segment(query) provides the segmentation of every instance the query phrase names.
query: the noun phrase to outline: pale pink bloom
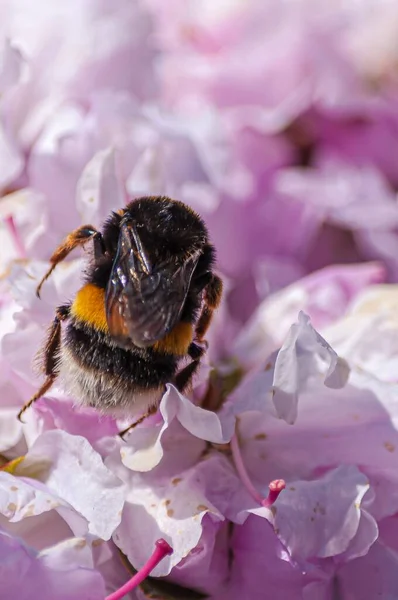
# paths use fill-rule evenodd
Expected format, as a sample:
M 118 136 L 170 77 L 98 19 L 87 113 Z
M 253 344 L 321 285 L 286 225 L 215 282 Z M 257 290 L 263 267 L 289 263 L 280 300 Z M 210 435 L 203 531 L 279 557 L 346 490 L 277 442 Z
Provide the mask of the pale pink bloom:
M 388 1 L 274 0 L 171 1 L 155 0 L 75 0 L 62 4 L 4 0 L 0 7 L 0 407 L 0 596 L 62 600 L 144 599 L 147 594 L 133 587 L 153 571 L 155 585 L 170 582 L 207 594 L 213 599 L 329 600 L 333 597 L 390 600 L 397 595 L 398 478 L 397 473 L 397 289 L 383 282 L 397 279 L 397 79 L 395 70 L 396 7 Z M 57 306 L 74 299 L 91 245 L 59 265 L 37 298 L 34 290 L 46 270 L 51 253 L 69 231 L 86 222 L 100 227 L 109 214 L 140 194 L 167 194 L 188 203 L 204 217 L 218 253 L 218 267 L 225 282 L 224 298 L 207 337 L 211 345 L 189 395 L 180 394 L 170 382 L 156 414 L 121 439 L 116 432 L 130 424 L 79 406 L 79 398 L 69 397 L 60 381 L 26 413 L 23 426 L 15 414 L 42 383 L 32 364 Z M 242 378 L 215 413 L 200 406 L 209 383 L 221 393 Z M 120 549 L 139 573 L 133 579 L 121 560 Z
M 91 555 L 83 538 L 71 538 L 40 552 L 35 551 L 23 544 L 21 540 L 0 530 L 0 554 L 2 565 L 0 579 L 2 594 L 6 597 L 18 596 L 21 600 L 29 600 L 37 596 L 45 600 L 73 600 L 77 598 L 84 600 L 104 600 L 105 586 L 101 576 L 93 567 Z
M 270 295 L 260 304 L 246 325 L 242 329 L 234 342 L 234 352 L 241 362 L 247 366 L 254 364 L 263 363 L 265 355 L 270 354 L 283 342 L 292 323 L 296 318 L 299 311 L 304 310 L 310 317 L 312 322 L 317 329 L 327 326 L 346 313 L 350 308 L 361 291 L 370 285 L 382 282 L 385 277 L 385 270 L 381 264 L 375 263 L 365 263 L 358 265 L 342 265 L 332 266 L 313 273 Z

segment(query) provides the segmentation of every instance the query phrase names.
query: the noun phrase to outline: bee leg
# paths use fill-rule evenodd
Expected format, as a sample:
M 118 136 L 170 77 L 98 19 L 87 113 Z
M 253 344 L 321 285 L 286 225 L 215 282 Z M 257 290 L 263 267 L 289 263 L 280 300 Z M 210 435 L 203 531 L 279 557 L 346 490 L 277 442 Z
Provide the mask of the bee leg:
M 17 417 L 19 421 L 23 422 L 22 417 L 23 413 L 36 401 L 40 398 L 50 389 L 54 382 L 57 376 L 58 375 L 54 374 L 47 377 L 44 383 L 36 393 L 31 397 L 29 401 L 24 404 L 22 408 L 18 413 Z
M 176 375 L 174 382 L 177 389 L 182 393 L 188 388 L 194 375 L 198 368 L 200 363 L 200 359 L 206 351 L 206 347 L 202 347 L 192 341 L 188 349 L 188 354 L 193 360 Z M 117 434 L 122 438 L 131 430 L 141 423 L 147 418 L 155 413 L 158 407 L 152 407 L 148 412 L 143 415 L 132 424 Z
M 64 260 L 72 250 L 79 246 L 83 246 L 88 240 L 93 239 L 94 243 L 94 255 L 95 259 L 104 254 L 106 250 L 102 236 L 102 234 L 90 225 L 84 225 L 71 232 L 54 252 L 50 259 L 51 266 L 40 282 L 36 290 L 36 294 L 39 298 L 42 285 L 46 281 L 53 271 L 58 263 Z
M 61 339 L 61 322 L 69 316 L 70 307 L 68 304 L 57 308 L 54 320 L 50 328 L 49 333 L 43 354 L 44 354 L 44 372 L 47 377 L 44 383 L 40 388 L 28 402 L 26 402 L 18 414 L 18 419 L 21 421 L 22 414 L 37 400 L 40 398 L 50 389 L 58 375 L 57 366 L 57 355 L 60 347 Z
M 157 406 L 153 406 L 143 415 L 139 418 L 132 424 L 120 432 L 118 434 L 119 437 L 124 438 L 124 435 L 141 423 L 147 418 L 151 416 L 156 413 L 157 409 Z
M 191 383 L 192 379 L 198 368 L 200 363 L 200 358 L 205 351 L 205 349 L 192 342 L 187 353 L 191 356 L 195 354 L 195 359 L 175 375 L 174 383 L 176 388 L 182 393 L 187 390 L 187 389 Z M 127 433 L 143 422 L 148 417 L 156 413 L 158 407 L 156 406 L 150 408 L 147 412 L 134 422 L 134 423 L 117 434 L 123 439 L 126 433 Z
M 218 276 L 213 274 L 209 282 L 204 289 L 204 306 L 203 308 L 195 329 L 196 339 L 200 342 L 204 342 L 204 337 L 210 325 L 214 311 L 219 306 L 221 299 L 223 286 L 222 281 Z
M 188 350 L 188 355 L 194 360 L 200 359 L 205 353 L 207 349 L 207 342 L 204 342 L 204 346 L 201 346 L 194 342 L 192 342 L 189 347 Z
M 200 364 L 200 360 L 207 349 L 207 342 L 203 338 L 210 324 L 214 311 L 218 306 L 220 302 L 222 293 L 222 280 L 217 276 L 213 274 L 209 282 L 205 287 L 204 298 L 205 304 L 196 326 L 195 331 L 196 339 L 202 346 L 195 342 L 191 343 L 188 349 L 188 354 L 193 360 L 176 375 L 174 382 L 178 390 L 182 393 L 186 391 L 190 386 L 193 378 Z
M 195 359 L 180 371 L 175 377 L 174 383 L 179 392 L 183 393 L 188 390 L 192 382 L 193 377 L 198 369 L 200 363 L 200 359 Z

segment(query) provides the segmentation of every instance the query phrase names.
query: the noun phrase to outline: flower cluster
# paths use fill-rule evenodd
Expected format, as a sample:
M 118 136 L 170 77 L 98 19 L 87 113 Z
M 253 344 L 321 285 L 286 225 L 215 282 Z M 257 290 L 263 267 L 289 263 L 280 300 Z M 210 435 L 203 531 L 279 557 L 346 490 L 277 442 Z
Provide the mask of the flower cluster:
M 209 598 L 216 600 L 268 600 L 392 599 L 398 597 L 398 363 L 398 249 L 398 146 L 397 3 L 392 1 L 263 0 L 71 0 L 61 3 L 2 0 L 0 12 L 0 598 L 71 600 Z M 169 195 L 194 207 L 205 219 L 218 253 L 218 269 L 225 283 L 224 298 L 208 336 L 209 349 L 191 394 L 185 397 L 169 384 L 156 413 L 121 439 L 117 434 L 128 423 L 80 406 L 57 385 L 30 408 L 21 424 L 15 415 L 41 384 L 32 364 L 57 306 L 72 298 L 81 283 L 85 254 L 77 254 L 56 269 L 37 299 L 34 290 L 47 268 L 50 254 L 68 232 L 85 222 L 99 227 L 111 210 L 121 208 L 127 199 L 145 195 Z

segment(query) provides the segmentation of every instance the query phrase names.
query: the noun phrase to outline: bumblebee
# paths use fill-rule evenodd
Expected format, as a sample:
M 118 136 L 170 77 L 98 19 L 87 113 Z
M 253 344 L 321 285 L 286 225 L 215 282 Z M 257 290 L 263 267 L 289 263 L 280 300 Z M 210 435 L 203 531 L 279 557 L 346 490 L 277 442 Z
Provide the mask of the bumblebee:
M 59 376 L 65 390 L 83 404 L 117 416 L 131 416 L 149 414 L 156 409 L 168 383 L 173 383 L 182 393 L 188 389 L 208 345 L 204 338 L 222 295 L 222 281 L 213 271 L 215 252 L 203 220 L 190 208 L 181 202 L 164 197 L 141 197 L 131 202 L 120 211 L 112 212 L 100 231 L 90 225 L 85 225 L 71 232 L 51 256 L 49 269 L 38 286 L 37 294 L 58 263 L 65 259 L 72 250 L 92 240 L 93 252 L 86 273 L 84 284 L 70 303 L 58 307 L 44 347 L 39 357 L 46 379 L 38 391 L 23 407 L 18 416 L 47 392 Z

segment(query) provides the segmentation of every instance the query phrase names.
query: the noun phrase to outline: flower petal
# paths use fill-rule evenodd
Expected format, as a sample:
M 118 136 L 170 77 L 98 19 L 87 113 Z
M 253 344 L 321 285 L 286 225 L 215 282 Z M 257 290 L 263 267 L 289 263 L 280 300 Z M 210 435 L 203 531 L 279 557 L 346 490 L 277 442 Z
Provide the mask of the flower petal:
M 323 558 L 340 554 L 346 550 L 358 531 L 361 515 L 361 502 L 369 487 L 368 479 L 355 466 L 341 466 L 327 473 L 323 478 L 312 481 L 298 481 L 290 483 L 275 502 L 275 526 L 281 539 L 294 559 Z M 358 553 L 363 552 L 363 544 L 366 549 L 374 542 L 374 531 L 366 528 L 361 533 L 361 538 L 355 541 Z
M 70 539 L 41 553 L 37 554 L 26 547 L 20 540 L 0 530 L 0 585 L 3 595 L 8 598 L 17 597 L 21 600 L 29 600 L 34 597 L 43 600 L 74 600 L 78 597 L 82 600 L 103 600 L 105 595 L 105 587 L 101 575 L 90 566 L 90 561 L 85 548 L 85 540 L 76 538 Z
M 86 166 L 77 184 L 77 200 L 76 204 L 83 223 L 92 223 L 95 227 L 100 225 L 104 215 L 110 214 L 112 210 L 116 210 L 125 203 L 124 198 L 123 191 L 116 175 L 115 154 L 113 149 L 106 149 L 96 153 Z
M 332 388 L 341 388 L 346 384 L 349 374 L 349 366 L 344 360 L 340 359 L 331 347 L 312 326 L 308 316 L 300 311 L 298 323 L 292 326 L 288 335 L 287 339 L 276 357 L 273 386 L 273 400 L 278 416 L 289 423 L 294 423 L 297 417 L 298 398 L 300 393 L 305 387 L 309 379 L 317 374 L 322 374 L 326 386 Z
M 44 432 L 36 441 L 25 458 L 31 462 L 47 460 L 48 470 L 44 477 L 45 484 L 48 489 L 69 504 L 81 515 L 87 520 L 89 532 L 103 539 L 109 539 L 113 532 L 120 522 L 122 509 L 124 503 L 125 491 L 123 483 L 105 467 L 99 454 L 95 452 L 87 440 L 80 436 L 74 436 L 60 430 Z
M 174 551 L 170 557 L 164 559 L 154 572 L 155 576 L 167 575 L 173 567 L 189 556 L 190 552 L 196 547 L 202 534 L 202 520 L 206 514 L 216 523 L 224 520 L 224 516 L 209 499 L 211 492 L 212 482 L 216 483 L 220 470 L 220 457 L 215 456 L 181 473 L 176 477 L 156 477 L 150 474 L 137 474 L 131 477 L 130 489 L 123 512 L 122 522 L 115 532 L 113 538 L 118 547 L 125 553 L 135 568 L 140 568 L 147 558 L 148 550 L 160 536 L 168 540 Z

